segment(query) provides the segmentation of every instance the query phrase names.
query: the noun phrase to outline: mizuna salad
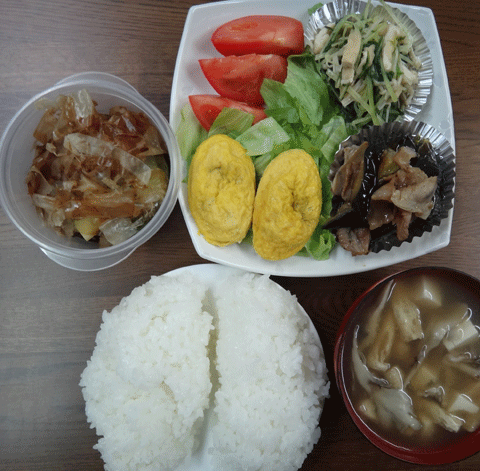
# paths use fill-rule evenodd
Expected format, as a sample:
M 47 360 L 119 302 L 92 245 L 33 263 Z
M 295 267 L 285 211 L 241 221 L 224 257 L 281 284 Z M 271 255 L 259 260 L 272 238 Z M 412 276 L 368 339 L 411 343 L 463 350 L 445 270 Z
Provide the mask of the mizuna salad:
M 327 24 L 317 32 L 310 46 L 332 91 L 348 114 L 348 119 L 358 126 L 369 124 L 379 125 L 397 119 L 412 101 L 418 84 L 418 72 L 423 64 L 414 52 L 412 35 L 392 8 L 384 2 L 374 8 L 369 0 L 363 12 L 348 14 L 336 23 Z

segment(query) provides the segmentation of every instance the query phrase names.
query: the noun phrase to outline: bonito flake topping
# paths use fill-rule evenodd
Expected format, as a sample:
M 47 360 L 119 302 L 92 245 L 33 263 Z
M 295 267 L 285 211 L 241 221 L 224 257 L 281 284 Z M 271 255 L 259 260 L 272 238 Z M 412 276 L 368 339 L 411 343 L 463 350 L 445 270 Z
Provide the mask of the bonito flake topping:
M 38 212 L 47 226 L 68 237 L 79 235 L 86 240 L 96 241 L 101 246 L 115 245 L 131 237 L 150 220 L 160 205 L 166 193 L 168 182 L 167 150 L 161 135 L 145 114 L 132 111 L 122 106 L 111 107 L 108 114 L 100 113 L 87 90 L 83 89 L 68 96 L 61 95 L 54 101 L 44 101 L 37 104 L 46 110 L 33 134 L 36 141 L 35 156 L 26 180 L 29 193 Z

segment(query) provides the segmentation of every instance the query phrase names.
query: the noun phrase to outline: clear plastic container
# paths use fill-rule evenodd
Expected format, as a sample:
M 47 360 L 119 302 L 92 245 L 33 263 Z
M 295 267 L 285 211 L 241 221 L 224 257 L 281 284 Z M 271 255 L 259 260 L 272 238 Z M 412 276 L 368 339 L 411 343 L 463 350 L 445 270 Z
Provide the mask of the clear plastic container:
M 83 271 L 92 271 L 104 269 L 115 265 L 124 260 L 158 231 L 169 217 L 175 205 L 182 176 L 181 156 L 175 136 L 169 124 L 160 111 L 137 92 L 131 85 L 119 78 L 109 74 L 97 72 L 85 72 L 68 77 L 30 99 L 16 114 L 6 128 L 0 141 L 0 201 L 3 209 L 19 230 L 39 247 L 50 259 L 67 268 Z M 144 112 L 158 129 L 164 139 L 168 150 L 170 162 L 170 176 L 169 185 L 164 199 L 159 209 L 145 227 L 129 239 L 115 246 L 101 248 L 80 238 L 69 238 L 59 235 L 52 229 L 45 226 L 36 211 L 27 190 L 26 177 L 33 160 L 35 143 L 33 133 L 44 112 L 34 105 L 41 98 L 54 99 L 59 95 L 68 95 L 85 87 L 96 102 L 98 111 L 108 111 L 112 106 L 123 105 L 132 110 Z

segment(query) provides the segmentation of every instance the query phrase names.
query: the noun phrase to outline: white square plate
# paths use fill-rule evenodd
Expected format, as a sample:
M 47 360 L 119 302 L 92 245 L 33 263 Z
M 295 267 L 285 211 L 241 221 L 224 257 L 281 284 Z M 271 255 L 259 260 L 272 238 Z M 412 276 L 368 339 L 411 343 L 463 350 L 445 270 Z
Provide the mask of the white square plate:
M 282 261 L 267 261 L 258 256 L 250 244 L 237 244 L 221 248 L 208 244 L 198 233 L 197 227 L 188 208 L 186 184 L 182 184 L 179 193 L 179 202 L 191 237 L 197 253 L 204 259 L 221 264 L 254 272 L 280 276 L 303 277 L 320 277 L 344 275 L 371 270 L 409 260 L 447 246 L 450 240 L 453 211 L 452 207 L 447 218 L 430 232 L 416 238 L 410 243 L 405 243 L 388 251 L 353 257 L 350 253 L 338 246 L 332 252 L 328 260 L 320 261 L 301 256 L 294 256 Z M 173 79 L 170 109 L 170 123 L 175 132 L 180 121 L 180 113 L 190 94 L 217 94 L 203 75 L 198 62 L 200 58 L 221 57 L 210 41 L 211 35 L 217 27 L 230 20 L 251 14 L 275 14 L 298 18 L 306 27 L 309 19 L 308 10 L 313 4 L 309 1 L 277 0 L 273 3 L 262 0 L 239 0 L 205 4 L 192 7 L 189 11 L 180 45 Z M 433 69 L 433 86 L 426 104 L 415 120 L 428 123 L 445 136 L 455 152 L 455 143 L 453 115 L 449 87 L 440 40 L 433 13 L 429 8 L 390 3 L 395 7 L 406 13 L 422 31 L 432 55 Z

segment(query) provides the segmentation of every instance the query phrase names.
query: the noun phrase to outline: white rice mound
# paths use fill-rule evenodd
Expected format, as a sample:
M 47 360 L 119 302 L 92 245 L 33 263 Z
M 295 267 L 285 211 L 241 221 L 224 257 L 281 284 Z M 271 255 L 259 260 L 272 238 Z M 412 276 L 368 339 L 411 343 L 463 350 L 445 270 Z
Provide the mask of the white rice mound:
M 86 404 L 87 419 L 101 437 L 95 446 L 100 452 L 107 471 L 142 469 L 147 470 L 173 470 L 195 451 L 197 433 L 208 405 L 211 387 L 207 349 L 213 316 L 203 311 L 202 304 L 206 289 L 199 280 L 188 275 L 179 277 L 153 277 L 149 282 L 135 289 L 110 312 L 103 312 L 101 327 L 96 338 L 96 347 L 81 377 L 80 383 Z
M 319 419 L 330 387 L 321 343 L 309 319 L 294 296 L 264 275 L 259 275 L 233 270 L 228 272 L 217 285 L 187 271 L 156 277 L 134 290 L 109 312 L 104 312 L 94 351 L 81 376 L 80 383 L 85 401 L 87 419 L 100 437 L 97 446 L 107 471 L 158 470 L 285 471 L 299 469 L 320 436 Z
M 215 292 L 218 313 L 217 370 L 221 387 L 215 392 L 214 424 L 211 430 L 211 446 L 209 450 L 214 469 L 234 471 L 267 470 L 283 471 L 299 469 L 320 436 L 319 420 L 329 388 L 323 350 L 315 331 L 310 328 L 309 320 L 294 296 L 265 276 L 247 274 L 228 278 Z

